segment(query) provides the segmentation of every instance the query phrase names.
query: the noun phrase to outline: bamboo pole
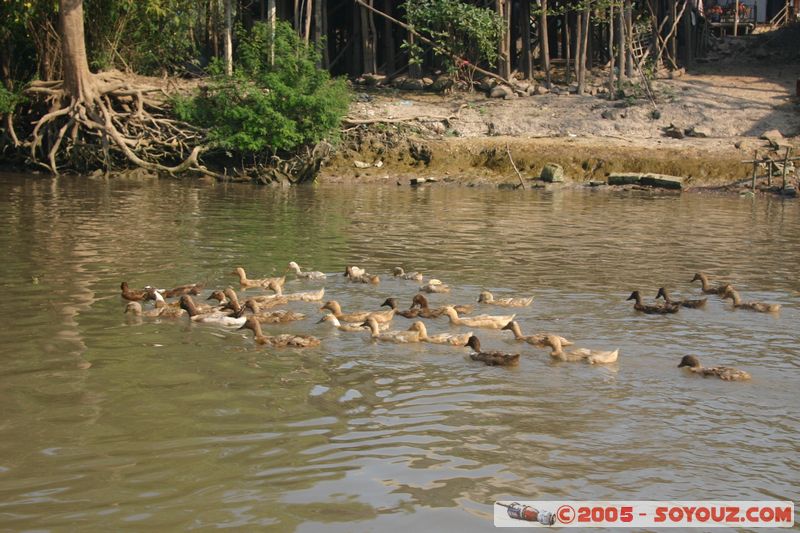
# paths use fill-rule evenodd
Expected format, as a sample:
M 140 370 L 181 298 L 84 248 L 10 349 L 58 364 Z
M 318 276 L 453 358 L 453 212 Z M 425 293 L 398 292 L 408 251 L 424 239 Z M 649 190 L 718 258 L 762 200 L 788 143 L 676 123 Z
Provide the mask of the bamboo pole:
M 414 36 L 422 42 L 431 46 L 438 52 L 448 56 L 456 61 L 460 63 L 467 63 L 464 59 L 451 52 L 445 47 L 418 33 L 410 26 L 371 6 L 366 4 L 364 0 L 354 0 L 357 4 L 364 7 L 378 15 L 387 19 L 407 30 L 409 34 Z M 487 76 L 497 78 L 507 83 L 510 83 L 508 79 L 474 65 L 470 64 L 470 68 Z
M 519 179 L 520 183 L 519 187 L 523 190 L 525 189 L 524 180 L 514 161 L 510 151 L 509 145 L 510 144 L 506 143 L 506 148 L 507 154 L 512 166 L 516 173 Z

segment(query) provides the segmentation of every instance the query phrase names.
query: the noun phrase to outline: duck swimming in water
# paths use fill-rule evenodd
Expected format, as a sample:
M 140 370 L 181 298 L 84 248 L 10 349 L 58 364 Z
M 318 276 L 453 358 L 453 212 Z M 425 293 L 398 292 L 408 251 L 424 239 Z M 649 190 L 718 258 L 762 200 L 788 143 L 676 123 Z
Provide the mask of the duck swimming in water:
M 125 299 L 129 301 L 141 301 L 149 299 L 149 291 L 150 287 L 143 289 L 130 289 L 128 284 L 126 281 L 122 281 L 120 286 L 121 292 L 121 296 Z
M 421 318 L 436 318 L 444 314 L 446 306 L 435 308 L 430 308 L 427 298 L 422 294 L 417 294 L 413 297 L 410 309 L 417 307 L 421 309 L 419 316 Z M 474 305 L 470 304 L 452 305 L 459 315 L 471 313 L 474 309 Z
M 328 310 L 341 321 L 354 323 L 366 321 L 370 317 L 375 319 L 379 323 L 386 323 L 391 321 L 395 314 L 395 310 L 391 309 L 383 311 L 363 311 L 348 313 L 343 313 L 340 305 L 336 300 L 332 300 L 325 303 L 319 310 Z
M 680 306 L 676 304 L 650 305 L 643 304 L 639 291 L 633 291 L 627 300 L 635 300 L 634 309 L 647 314 L 668 314 L 675 313 L 679 310 Z
M 690 282 L 698 281 L 698 279 L 701 283 L 701 289 L 703 293 L 710 294 L 720 294 L 724 291 L 725 285 L 714 287 L 710 286 L 708 278 L 706 274 L 702 273 L 696 273 Z
M 325 292 L 325 287 L 315 291 L 304 291 L 284 294 L 281 286 L 275 283 L 270 283 L 266 287 L 276 293 L 275 294 L 274 298 L 281 298 L 285 301 L 319 301 L 323 299 Z
M 712 367 L 706 368 L 701 366 L 698 358 L 692 355 L 688 355 L 683 357 L 677 368 L 685 367 L 693 373 L 701 375 L 704 377 L 716 377 L 725 381 L 738 381 L 751 379 L 750 374 L 744 371 L 735 368 L 722 366 L 718 367 Z
M 420 333 L 413 325 L 407 330 L 381 331 L 379 323 L 370 315 L 362 325 L 368 327 L 372 338 L 381 341 L 397 343 L 416 343 L 421 341 Z
M 688 308 L 697 308 L 704 307 L 707 302 L 707 298 L 699 299 L 694 299 L 672 300 L 665 287 L 660 287 L 655 299 L 658 299 L 663 297 L 667 305 L 676 305 Z
M 533 297 L 501 298 L 495 299 L 490 291 L 482 291 L 479 296 L 478 302 L 490 305 L 504 306 L 509 307 L 522 307 L 529 306 L 533 301 Z
M 263 335 L 260 323 L 253 317 L 248 317 L 245 322 L 239 329 L 250 329 L 254 334 L 254 340 L 257 344 L 264 345 L 275 348 L 291 347 L 296 348 L 305 348 L 318 346 L 322 343 L 318 338 L 306 335 L 282 334 L 273 336 Z
M 551 334 L 543 333 L 526 336 L 522 334 L 520 326 L 516 321 L 512 320 L 507 325 L 502 328 L 502 330 L 508 330 L 512 331 L 515 337 L 515 340 L 525 342 L 540 348 L 550 346 L 546 342 L 546 337 Z M 574 343 L 560 336 L 559 336 L 559 339 L 562 346 L 570 346 Z
M 198 312 L 197 307 L 190 295 L 183 295 L 180 300 L 181 308 L 187 311 L 191 321 L 201 323 L 222 325 L 223 326 L 240 326 L 245 323 L 246 317 L 238 317 L 230 316 L 222 312 L 214 312 L 202 314 Z
M 283 288 L 285 281 L 285 276 L 254 279 L 248 279 L 245 270 L 241 267 L 237 267 L 233 272 L 233 274 L 238 276 L 241 287 L 245 289 L 252 288 L 267 288 L 271 282 Z
M 416 281 L 421 282 L 423 279 L 423 275 L 418 272 L 414 272 L 406 273 L 403 268 L 398 266 L 393 269 L 393 276 L 397 278 Z
M 743 302 L 737 291 L 731 285 L 726 285 L 722 295 L 723 299 L 731 299 L 735 309 L 742 309 L 765 313 L 776 313 L 780 311 L 781 306 L 780 304 L 756 302 Z
M 475 361 L 480 361 L 489 366 L 514 366 L 519 364 L 520 353 L 506 353 L 498 351 L 485 352 L 481 350 L 479 338 L 473 335 L 469 337 L 466 345 L 474 350 L 470 355 L 470 358 Z
M 450 292 L 450 287 L 437 279 L 430 279 L 427 284 L 419 287 L 419 291 L 429 293 L 446 293 Z
M 412 324 L 412 328 L 416 329 L 420 334 L 420 340 L 424 342 L 439 344 L 445 344 L 455 346 L 465 346 L 472 335 L 472 332 L 462 333 L 463 334 L 442 333 L 431 336 L 428 335 L 426 325 L 421 321 L 417 321 Z
M 353 332 L 358 332 L 363 331 L 368 328 L 363 322 L 359 323 L 341 323 L 333 314 L 327 313 L 316 323 L 328 323 L 340 331 Z M 379 329 L 382 331 L 388 330 L 388 323 L 384 324 L 379 324 Z
M 584 360 L 591 364 L 607 364 L 616 362 L 618 360 L 619 350 L 609 351 L 590 350 L 585 348 L 575 349 L 568 352 L 564 351 L 559 336 L 553 335 L 546 335 L 545 344 L 551 347 L 551 351 L 550 356 L 554 359 L 561 361 L 579 361 Z
M 392 297 L 385 300 L 381 307 L 388 306 L 395 310 L 395 314 L 402 316 L 409 319 L 416 318 L 420 315 L 421 309 L 416 308 L 412 308 L 408 310 L 401 310 L 398 308 L 397 299 Z
M 463 318 L 459 317 L 457 311 L 451 306 L 445 306 L 444 314 L 448 316 L 452 325 L 461 325 L 471 327 L 493 329 L 501 329 L 511 321 L 513 320 L 516 315 L 479 315 L 471 317 L 467 317 Z
M 296 262 L 292 261 L 288 265 L 288 270 L 293 271 L 298 278 L 314 280 L 321 280 L 326 279 L 326 274 L 322 272 L 318 271 L 302 271 L 299 265 Z

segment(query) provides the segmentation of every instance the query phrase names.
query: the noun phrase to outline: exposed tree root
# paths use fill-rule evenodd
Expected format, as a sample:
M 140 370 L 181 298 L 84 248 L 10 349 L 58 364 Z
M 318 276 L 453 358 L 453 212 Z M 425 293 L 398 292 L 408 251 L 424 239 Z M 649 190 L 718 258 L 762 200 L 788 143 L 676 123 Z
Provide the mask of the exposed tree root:
M 131 164 L 148 170 L 173 174 L 190 171 L 219 178 L 224 177 L 200 164 L 199 157 L 206 149 L 203 133 L 195 127 L 167 117 L 163 112 L 163 102 L 149 96 L 155 93 L 163 92 L 161 88 L 132 86 L 120 78 L 111 76 L 92 76 L 78 96 L 66 94 L 62 82 L 36 82 L 27 89 L 28 96 L 44 100 L 51 109 L 39 119 L 34 128 L 29 143 L 31 160 L 57 175 L 67 157 L 73 155 L 80 144 L 101 144 L 102 150 L 88 151 L 107 171 L 115 159 L 122 158 Z M 102 157 L 95 155 L 102 152 Z

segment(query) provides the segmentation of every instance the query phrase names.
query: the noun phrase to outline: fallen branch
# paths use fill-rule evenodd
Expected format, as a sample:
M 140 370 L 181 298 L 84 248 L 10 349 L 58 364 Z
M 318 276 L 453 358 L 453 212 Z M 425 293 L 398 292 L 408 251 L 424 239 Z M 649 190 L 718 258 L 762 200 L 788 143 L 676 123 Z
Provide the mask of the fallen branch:
M 523 178 L 516 165 L 511 154 L 510 149 L 508 143 L 506 143 L 506 151 L 509 159 L 513 168 L 517 174 L 520 182 L 519 188 L 525 189 L 524 182 Z

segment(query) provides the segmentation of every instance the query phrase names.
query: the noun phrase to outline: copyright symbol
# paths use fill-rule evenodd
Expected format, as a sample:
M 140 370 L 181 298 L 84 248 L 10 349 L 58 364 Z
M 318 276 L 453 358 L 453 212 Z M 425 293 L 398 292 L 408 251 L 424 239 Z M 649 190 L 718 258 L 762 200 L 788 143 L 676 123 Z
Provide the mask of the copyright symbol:
M 563 524 L 568 524 L 572 522 L 575 518 L 575 512 L 574 508 L 568 505 L 562 505 L 557 509 L 556 514 L 559 522 Z

